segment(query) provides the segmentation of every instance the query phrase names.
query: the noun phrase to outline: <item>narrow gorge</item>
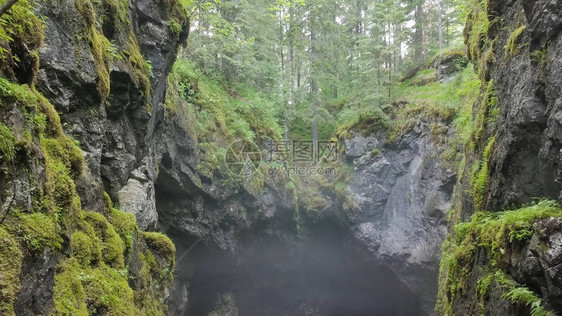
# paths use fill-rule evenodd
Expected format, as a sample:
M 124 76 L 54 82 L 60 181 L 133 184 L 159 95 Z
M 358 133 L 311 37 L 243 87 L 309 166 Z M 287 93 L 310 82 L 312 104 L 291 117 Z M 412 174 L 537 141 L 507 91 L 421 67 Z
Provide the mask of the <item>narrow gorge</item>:
M 384 0 L 372 2 L 359 0 L 221 0 L 0 0 L 0 315 L 208 315 L 212 316 L 263 315 L 556 315 L 562 312 L 562 83 L 562 4 L 557 0 Z

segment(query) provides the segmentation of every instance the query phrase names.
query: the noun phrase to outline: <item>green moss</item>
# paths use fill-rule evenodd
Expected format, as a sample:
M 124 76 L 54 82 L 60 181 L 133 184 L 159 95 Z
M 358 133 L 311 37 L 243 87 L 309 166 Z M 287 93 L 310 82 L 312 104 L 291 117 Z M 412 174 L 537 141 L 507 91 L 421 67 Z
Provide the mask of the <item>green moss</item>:
M 58 268 L 59 272 L 55 276 L 55 291 L 54 295 L 56 315 L 95 315 L 99 314 L 112 315 L 135 315 L 134 296 L 133 290 L 129 287 L 125 272 L 125 274 L 118 270 L 102 265 L 97 268 L 82 267 L 77 259 L 72 258 L 60 264 Z
M 102 256 L 100 244 L 98 239 L 88 235 L 81 231 L 76 231 L 71 235 L 70 244 L 71 256 L 77 259 L 79 263 L 83 266 L 87 266 L 93 263 L 101 261 Z
M 93 227 L 97 236 L 101 239 L 102 243 L 101 249 L 103 261 L 107 264 L 114 268 L 121 269 L 124 267 L 124 259 L 125 243 L 117 233 L 113 227 L 102 214 L 94 212 L 85 212 L 85 218 Z
M 37 94 L 31 89 L 26 85 L 21 85 L 13 83 L 8 80 L 4 78 L 0 78 L 0 97 L 4 102 L 0 103 L 0 106 L 3 106 L 9 102 L 14 101 L 19 103 L 24 106 L 27 106 L 37 104 L 38 102 Z
M 176 250 L 175 246 L 171 240 L 165 235 L 157 232 L 144 232 L 143 237 L 147 244 L 150 249 L 154 252 L 158 254 L 167 260 L 170 266 L 175 266 L 175 256 Z
M 517 45 L 518 42 L 520 38 L 523 34 L 526 29 L 526 25 L 522 25 L 511 33 L 507 40 L 505 48 L 505 52 L 506 56 L 510 57 L 514 56 L 518 54 L 520 50 L 520 46 Z
M 145 98 L 148 98 L 150 93 L 150 82 L 149 78 L 152 74 L 152 67 L 150 63 L 146 61 L 140 52 L 136 38 L 131 30 L 129 34 L 127 42 L 127 46 L 123 52 L 131 64 L 132 68 L 133 79 L 139 87 Z
M 281 130 L 277 121 L 274 104 L 270 99 L 251 89 L 244 87 L 238 87 L 228 90 L 221 84 L 198 71 L 195 65 L 184 59 L 178 59 L 175 64 L 171 73 L 168 78 L 169 86 L 166 98 L 166 115 L 168 120 L 172 120 L 194 139 L 196 147 L 200 149 L 198 156 L 202 158 L 197 162 L 197 168 L 200 173 L 209 178 L 214 178 L 226 172 L 219 172 L 224 166 L 224 157 L 229 145 L 238 141 L 248 141 L 258 144 L 265 140 L 281 140 Z M 230 179 L 242 185 L 241 179 Z
M 108 52 L 110 51 L 111 44 L 96 28 L 96 12 L 92 3 L 88 0 L 76 0 L 75 5 L 83 21 L 85 35 L 90 44 L 90 50 L 93 57 L 98 79 L 98 92 L 103 101 L 105 99 L 109 96 L 110 88 L 110 84 L 109 69 L 111 58 Z
M 486 1 L 476 0 L 470 13 L 469 13 L 464 32 L 465 42 L 468 48 L 468 56 L 470 60 L 477 60 L 480 56 L 484 46 L 488 38 L 488 31 L 490 26 L 490 22 L 488 18 L 487 5 Z
M 478 103 L 476 103 L 476 107 L 478 110 L 477 114 L 474 120 L 474 125 L 472 139 L 473 144 L 479 144 L 485 131 L 488 126 L 488 123 L 494 118 L 491 114 L 491 112 L 497 112 L 497 102 L 498 102 L 494 88 L 494 80 L 492 79 L 486 83 L 485 88 L 486 89 L 484 95 L 480 99 Z
M 546 65 L 548 48 L 548 45 L 546 45 L 542 47 L 542 48 L 535 51 L 530 54 L 531 60 L 532 60 L 537 63 L 538 63 L 542 66 Z
M 55 138 L 41 138 L 41 147 L 43 150 L 44 154 L 48 155 L 48 159 L 61 162 L 65 168 L 69 169 L 75 177 L 82 174 L 84 166 L 84 161 L 82 152 L 78 146 L 69 138 L 65 136 Z
M 3 228 L 0 227 L 0 314 L 5 315 L 15 315 L 14 308 L 14 304 L 20 289 L 20 277 L 23 255 L 17 242 L 13 235 L 12 235 Z
M 73 204 L 76 194 L 76 190 L 74 182 L 71 177 L 69 171 L 61 161 L 51 161 L 46 159 L 47 176 L 46 189 L 48 195 L 52 197 L 55 204 L 60 208 L 67 209 L 72 206 L 80 206 L 78 205 Z
M 135 315 L 134 296 L 134 291 L 130 288 L 126 278 L 117 270 L 107 267 L 102 267 L 96 269 L 86 270 L 80 274 L 80 279 L 84 289 L 88 310 L 90 314 L 127 315 Z
M 46 247 L 50 247 L 54 249 L 60 249 L 61 247 L 62 239 L 59 234 L 56 222 L 50 217 L 42 213 L 34 213 L 32 214 L 23 214 L 20 216 L 23 241 L 32 249 L 36 251 L 41 251 Z
M 127 213 L 116 209 L 113 209 L 109 218 L 109 220 L 113 226 L 115 230 L 119 235 L 125 244 L 127 251 L 131 251 L 133 244 L 133 240 L 134 236 L 139 229 L 138 228 L 135 216 L 131 213 Z
M 74 316 L 87 316 L 89 313 L 86 304 L 86 297 L 82 283 L 80 280 L 80 269 L 78 261 L 75 259 L 70 259 L 61 263 L 57 268 L 57 272 L 55 275 L 55 282 L 53 295 L 55 306 L 55 315 Z
M 15 137 L 7 126 L 0 122 L 0 159 L 3 161 L 12 162 L 15 156 L 15 142 L 16 138 Z
M 383 112 L 381 108 L 375 107 L 358 111 L 352 117 L 342 124 L 336 129 L 336 135 L 340 138 L 348 138 L 352 136 L 351 131 L 360 133 L 364 136 L 368 136 L 378 130 L 385 129 L 389 126 L 389 117 Z
M 477 210 L 481 210 L 484 206 L 485 200 L 484 200 L 487 189 L 488 183 L 488 164 L 491 158 L 492 150 L 495 144 L 495 137 L 490 137 L 488 141 L 483 153 L 483 158 L 481 162 L 476 162 L 472 169 L 472 175 L 470 180 L 471 190 L 471 194 L 473 198 L 475 206 Z
M 513 289 L 520 287 L 502 271 L 502 267 L 509 266 L 510 256 L 508 250 L 515 242 L 522 243 L 527 242 L 537 231 L 536 222 L 541 219 L 552 217 L 562 217 L 562 210 L 557 202 L 551 201 L 543 201 L 519 209 L 500 212 L 478 212 L 472 216 L 470 221 L 457 224 L 454 228 L 454 233 L 449 235 L 443 245 L 443 251 L 440 269 L 440 285 L 436 310 L 439 314 L 452 315 L 452 308 L 456 296 L 465 294 L 470 276 L 474 274 L 474 264 L 477 254 L 485 253 L 489 261 L 488 268 L 488 273 L 484 273 L 477 281 L 476 291 L 480 299 L 484 299 L 494 281 L 504 288 L 505 296 L 514 301 L 521 302 L 518 295 L 512 293 Z M 524 300 L 522 304 L 530 304 L 538 310 L 544 311 L 539 300 Z
M 40 47 L 43 41 L 43 22 L 34 14 L 34 10 L 30 1 L 26 0 L 18 0 L 14 6 L 0 18 L 0 41 L 3 45 L 0 48 L 0 62 L 6 62 L 10 63 L 17 60 L 11 53 L 10 48 L 7 43 L 12 42 L 21 43 L 27 50 L 32 51 Z M 38 58 L 35 58 L 35 63 L 38 63 Z M 32 53 L 29 57 L 34 57 Z

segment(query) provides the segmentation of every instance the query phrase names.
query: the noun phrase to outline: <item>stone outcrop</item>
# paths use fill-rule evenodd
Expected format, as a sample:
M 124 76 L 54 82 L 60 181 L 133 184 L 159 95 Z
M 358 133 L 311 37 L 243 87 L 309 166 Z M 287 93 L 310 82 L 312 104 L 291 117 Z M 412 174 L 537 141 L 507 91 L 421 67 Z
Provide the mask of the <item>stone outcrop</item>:
M 377 260 L 386 263 L 409 288 L 420 297 L 424 314 L 431 314 L 437 291 L 437 278 L 441 247 L 446 231 L 446 212 L 450 207 L 451 196 L 456 177 L 452 171 L 443 169 L 440 159 L 440 149 L 435 145 L 427 125 L 421 122 L 412 131 L 391 144 L 386 144 L 386 132 L 379 132 L 366 137 L 356 134 L 346 142 L 346 153 L 348 161 L 352 163 L 356 175 L 348 187 L 361 212 L 346 212 L 354 226 L 354 235 L 367 246 Z
M 471 216 L 478 211 L 493 212 L 512 210 L 514 217 L 527 209 L 513 209 L 532 202 L 536 198 L 560 201 L 562 191 L 561 176 L 562 123 L 560 119 L 562 100 L 561 90 L 562 84 L 560 55 L 562 51 L 562 5 L 560 1 L 542 0 L 523 1 L 517 0 L 490 0 L 475 6 L 470 14 L 465 31 L 465 38 L 469 59 L 473 62 L 482 82 L 481 96 L 473 107 L 475 130 L 465 152 L 465 164 L 461 171 L 463 175 L 457 186 L 448 240 L 462 239 L 462 226 L 453 226 L 461 222 L 470 221 Z M 561 290 L 559 282 L 560 268 L 559 219 L 543 217 L 526 220 L 536 226 L 517 240 L 497 236 L 496 247 L 476 245 L 463 253 L 459 248 L 468 246 L 461 243 L 452 248 L 445 247 L 444 258 L 450 258 L 442 262 L 438 314 L 471 314 L 475 313 L 524 315 L 544 309 L 559 311 Z M 527 301 L 516 295 L 514 289 L 527 292 Z M 493 282 L 486 278 L 486 273 L 496 273 Z M 515 224 L 511 229 L 522 229 Z M 483 291 L 482 283 L 489 286 Z M 454 287 L 462 283 L 464 288 Z M 467 259 L 464 263 L 457 259 Z

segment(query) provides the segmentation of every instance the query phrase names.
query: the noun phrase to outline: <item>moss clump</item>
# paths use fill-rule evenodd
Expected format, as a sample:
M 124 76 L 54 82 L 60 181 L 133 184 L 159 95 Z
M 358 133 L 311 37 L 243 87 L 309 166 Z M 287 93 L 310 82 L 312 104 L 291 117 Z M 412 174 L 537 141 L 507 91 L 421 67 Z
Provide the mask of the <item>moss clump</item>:
M 520 46 L 517 45 L 518 42 L 520 38 L 523 34 L 526 29 L 526 25 L 522 25 L 511 33 L 507 40 L 507 42 L 505 48 L 505 52 L 506 56 L 511 57 L 512 57 L 518 54 L 520 50 Z
M 86 297 L 86 303 L 90 314 L 127 315 L 135 315 L 134 296 L 134 292 L 129 286 L 126 276 L 126 271 L 122 272 L 111 268 L 103 266 L 95 269 L 86 269 L 79 275 Z
M 46 162 L 47 174 L 46 190 L 48 195 L 52 197 L 56 206 L 66 210 L 72 206 L 79 208 L 79 204 L 73 203 L 76 195 L 76 191 L 74 182 L 70 176 L 69 170 L 65 167 L 63 163 L 59 161 L 49 161 L 47 158 Z
M 111 199 L 108 194 L 104 192 L 104 197 L 106 202 L 106 206 L 104 212 L 109 221 L 112 225 L 123 241 L 125 245 L 127 251 L 131 251 L 133 245 L 133 241 L 134 237 L 139 230 L 136 220 L 135 215 L 131 213 L 127 213 L 114 208 Z
M 490 22 L 488 18 L 487 5 L 487 0 L 475 0 L 471 13 L 469 13 L 464 31 L 464 37 L 467 48 L 468 58 L 471 60 L 477 60 L 481 55 L 488 40 L 488 31 L 490 26 Z
M 88 0 L 76 0 L 75 5 L 82 19 L 84 26 L 84 30 L 86 37 L 89 41 L 90 45 L 90 49 L 93 57 L 98 79 L 98 92 L 102 100 L 106 99 L 109 95 L 110 89 L 110 85 L 109 68 L 111 59 L 109 54 L 111 43 L 97 30 L 95 25 L 96 21 L 96 14 L 93 4 Z
M 4 102 L 0 103 L 0 107 L 5 106 L 8 102 L 13 101 L 20 103 L 20 105 L 27 106 L 32 105 L 37 103 L 38 101 L 36 94 L 26 85 L 21 85 L 13 83 L 8 80 L 4 78 L 0 78 L 0 97 Z
M 71 171 L 74 177 L 81 175 L 84 167 L 84 161 L 82 152 L 78 146 L 69 138 L 65 136 L 55 138 L 41 138 L 41 146 L 45 154 L 49 156 L 49 159 L 61 162 L 64 166 Z
M 56 315 L 97 315 L 101 314 L 110 315 L 136 315 L 136 312 L 133 299 L 134 295 L 133 290 L 129 287 L 126 276 L 126 271 L 117 270 L 103 265 L 97 268 L 93 268 L 81 266 L 78 260 L 74 258 L 70 258 L 57 267 L 58 272 L 55 276 L 55 290 L 54 295 Z
M 494 88 L 494 80 L 492 79 L 486 83 L 485 88 L 485 93 L 481 96 L 477 105 L 478 112 L 474 120 L 473 136 L 471 134 L 473 145 L 479 144 L 481 142 L 484 132 L 487 127 L 490 120 L 499 114 L 498 112 L 497 103 L 498 102 Z
M 352 136 L 351 131 L 360 133 L 364 136 L 368 136 L 373 133 L 379 130 L 385 129 L 389 127 L 389 117 L 378 107 L 367 109 L 363 109 L 354 114 L 352 117 L 342 124 L 336 129 L 336 135 L 340 138 L 349 138 Z
M 70 244 L 71 256 L 77 259 L 80 264 L 87 266 L 93 263 L 99 262 L 102 258 L 101 253 L 101 249 L 99 239 L 90 237 L 85 233 L 81 231 L 76 231 L 71 235 Z
M 94 228 L 96 236 L 100 238 L 102 242 L 101 251 L 102 249 L 102 257 L 104 262 L 114 268 L 121 269 L 124 267 L 124 258 L 123 256 L 125 248 L 124 242 L 116 232 L 114 228 L 102 214 L 94 212 L 85 212 L 85 220 Z
M 55 315 L 75 316 L 87 316 L 89 313 L 86 304 L 86 296 L 80 278 L 80 266 L 77 260 L 72 258 L 58 265 L 55 277 L 55 283 L 53 296 L 55 305 Z
M 36 49 L 40 47 L 43 41 L 43 22 L 35 14 L 30 0 L 18 0 L 0 19 L 0 71 L 9 77 L 16 78 L 23 82 L 30 83 L 34 82 L 37 72 L 39 64 L 39 58 Z M 12 51 L 13 46 L 25 47 L 25 52 L 20 52 Z
M 13 160 L 15 156 L 15 142 L 16 138 L 15 137 L 7 126 L 0 122 L 0 157 L 1 161 L 9 162 Z
M 132 249 L 134 235 L 139 231 L 137 224 L 134 214 L 130 213 L 123 212 L 114 208 L 109 216 L 109 220 L 113 226 L 115 230 L 119 235 L 124 242 L 128 252 Z
M 23 256 L 18 243 L 14 237 L 8 232 L 4 228 L 0 228 L 0 314 L 5 315 L 15 315 L 13 303 L 15 303 L 20 287 L 20 275 Z
M 476 290 L 481 298 L 488 292 L 493 280 L 498 280 L 505 293 L 503 297 L 525 304 L 530 304 L 538 311 L 544 311 L 539 298 L 535 295 L 532 300 L 520 300 L 521 296 L 516 293 L 523 290 L 512 291 L 516 289 L 523 289 L 504 273 L 502 268 L 509 266 L 510 259 L 509 248 L 515 243 L 526 243 L 537 231 L 536 222 L 541 219 L 552 217 L 562 217 L 562 210 L 557 202 L 551 201 L 542 201 L 536 204 L 515 210 L 499 212 L 478 212 L 473 215 L 470 221 L 457 224 L 454 228 L 454 233 L 449 235 L 444 243 L 440 269 L 440 284 L 436 312 L 441 315 L 452 315 L 455 297 L 466 293 L 470 276 L 475 273 L 474 262 L 479 254 L 485 253 L 489 263 L 486 269 L 495 276 L 485 273 L 478 279 Z
M 21 224 L 21 233 L 24 241 L 32 250 L 41 251 L 46 247 L 50 247 L 54 249 L 60 249 L 61 247 L 62 239 L 59 234 L 57 227 L 57 225 L 53 219 L 45 214 L 41 213 L 35 213 L 31 214 L 23 214 L 20 216 Z
M 495 144 L 495 137 L 491 137 L 488 141 L 483 153 L 483 158 L 481 162 L 476 162 L 473 167 L 472 171 L 472 175 L 470 180 L 471 190 L 471 194 L 473 198 L 475 206 L 477 210 L 481 210 L 484 206 L 485 200 L 484 200 L 487 189 L 488 183 L 488 164 L 491 158 L 492 151 Z
M 175 256 L 176 250 L 175 246 L 171 240 L 166 236 L 160 233 L 154 232 L 144 232 L 143 237 L 151 251 L 161 256 L 167 260 L 172 267 L 175 263 Z

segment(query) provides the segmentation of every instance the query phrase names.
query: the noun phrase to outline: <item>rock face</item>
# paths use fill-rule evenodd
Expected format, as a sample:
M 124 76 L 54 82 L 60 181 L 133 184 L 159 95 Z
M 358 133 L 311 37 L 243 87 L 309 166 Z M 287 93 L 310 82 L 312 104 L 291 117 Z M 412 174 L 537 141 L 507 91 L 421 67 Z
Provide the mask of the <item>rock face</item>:
M 347 159 L 352 162 L 355 174 L 350 186 L 350 191 L 359 207 L 360 212 L 348 212 L 348 216 L 356 226 L 355 236 L 364 243 L 377 259 L 387 264 L 411 290 L 421 298 L 424 314 L 430 314 L 434 304 L 437 291 L 437 278 L 441 247 L 446 231 L 446 212 L 450 207 L 451 196 L 456 177 L 453 172 L 444 170 L 440 162 L 439 151 L 435 146 L 427 126 L 421 123 L 415 129 L 392 144 L 385 144 L 386 136 L 383 131 L 366 137 L 357 134 L 345 142 Z
M 20 157 L 5 170 L 4 152 L 1 157 L 0 190 L 2 204 L 9 204 L 1 230 L 12 246 L 11 234 L 18 234 L 23 223 L 9 213 L 11 205 L 27 213 L 29 230 L 17 239 L 23 253 L 1 254 L 5 258 L 20 258 L 9 264 L 19 278 L 8 296 L 4 296 L 4 280 L 0 310 L 2 314 L 40 314 L 121 313 L 118 309 L 128 308 L 127 313 L 136 313 L 132 305 L 146 314 L 158 314 L 164 310 L 171 280 L 162 273 L 157 283 L 155 274 L 173 266 L 175 248 L 160 234 L 146 234 L 139 230 L 132 217 L 115 209 L 105 192 L 125 211 L 135 214 L 142 230 L 157 229 L 157 217 L 154 185 L 160 153 L 156 151 L 156 131 L 162 128 L 167 76 L 188 31 L 187 15 L 176 1 L 63 1 L 25 3 L 34 12 L 21 11 L 45 24 L 45 28 L 24 36 L 40 39 L 41 45 L 29 45 L 15 37 L 9 53 L 20 54 L 26 62 L 39 62 L 25 71 L 7 68 L 3 61 L 0 67 L 2 72 L 1 121 L 19 142 L 23 133 L 26 141 L 15 149 Z M 123 298 L 118 307 L 101 294 L 111 295 L 111 288 L 119 290 Z M 100 273 L 101 277 L 85 276 L 84 290 L 76 274 L 85 275 L 82 269 L 92 274 Z M 152 253 L 152 271 L 147 270 L 145 256 Z M 96 288 L 87 278 L 104 283 Z M 127 266 L 124 276 L 114 272 Z M 36 128 L 26 124 L 35 117 Z M 180 27 L 170 28 L 171 20 Z M 35 20 L 31 19 L 22 25 L 33 24 Z M 24 53 L 17 48 L 22 45 L 26 48 Z M 96 297 L 84 297 L 94 291 Z M 11 195 L 9 203 L 3 199 Z M 15 84 L 28 84 L 31 88 Z
M 180 42 L 188 37 L 185 25 L 181 34 L 173 35 L 167 23 L 174 13 L 164 5 L 156 7 L 146 1 L 132 1 L 130 8 L 119 8 L 117 12 L 110 13 L 102 28 L 104 36 L 113 43 L 119 57 L 112 62 L 109 71 L 109 96 L 102 101 L 98 92 L 100 79 L 96 70 L 99 64 L 86 41 L 73 41 L 74 37 L 81 36 L 82 22 L 81 14 L 73 3 L 60 5 L 43 4 L 38 9 L 38 13 L 49 18 L 45 32 L 45 43 L 40 52 L 40 65 L 37 87 L 61 113 L 65 132 L 79 141 L 85 156 L 88 169 L 87 179 L 78 187 L 85 209 L 98 210 L 102 204 L 100 191 L 105 189 L 118 203 L 138 216 L 143 227 L 155 228 L 155 196 L 153 184 L 157 175 L 156 166 L 160 156 L 154 149 L 155 138 L 154 132 L 163 120 L 163 107 L 167 82 L 167 76 L 176 57 Z M 134 54 L 142 54 L 151 65 L 151 74 L 143 73 L 145 65 L 137 65 Z M 126 14 L 130 24 L 125 30 L 115 19 L 116 14 Z M 106 3 L 101 5 L 97 12 L 111 11 Z M 92 182 L 98 183 L 97 188 Z
M 530 203 L 535 197 L 560 201 L 562 194 L 562 155 L 562 81 L 560 56 L 562 52 L 562 2 L 549 0 L 489 0 L 486 5 L 475 6 L 469 17 L 465 32 L 469 58 L 476 66 L 483 84 L 481 97 L 476 103 L 473 111 L 476 131 L 473 136 L 471 149 L 465 152 L 466 162 L 463 175 L 457 186 L 457 197 L 454 209 L 458 211 L 456 220 L 450 223 L 449 235 L 455 237 L 453 225 L 466 220 L 477 211 L 499 211 Z M 536 231 L 522 242 L 510 241 L 501 249 L 509 254 L 500 267 L 500 271 L 516 282 L 516 286 L 525 287 L 543 301 L 535 305 L 559 311 L 561 287 L 558 280 L 560 271 L 559 219 L 538 220 Z M 455 295 L 446 281 L 447 273 L 443 274 L 439 300 L 449 304 L 449 309 L 438 308 L 438 314 L 468 314 L 482 312 L 482 305 L 488 314 L 530 314 L 531 305 L 505 299 L 506 289 L 499 286 L 494 286 L 489 295 L 479 300 L 476 293 L 486 267 L 495 262 L 490 252 L 478 247 L 471 257 L 470 268 L 456 278 L 470 276 L 462 295 Z M 480 171 L 480 183 L 476 185 L 476 174 L 469 169 Z
M 534 197 L 546 197 L 557 199 L 562 191 L 562 168 L 560 164 L 562 144 L 562 77 L 559 73 L 562 69 L 562 62 L 559 57 L 562 50 L 562 39 L 560 32 L 562 25 L 562 4 L 558 1 L 492 1 L 489 20 L 500 17 L 504 24 L 493 27 L 489 36 L 499 38 L 494 50 L 495 60 L 504 62 L 492 63 L 487 73 L 496 91 L 500 110 L 500 122 L 495 132 L 497 146 L 491 159 L 490 188 L 487 198 L 487 209 L 502 209 L 509 205 L 525 203 Z M 510 45 L 507 39 L 522 25 L 528 26 L 513 44 L 519 51 L 512 57 L 504 47 Z

